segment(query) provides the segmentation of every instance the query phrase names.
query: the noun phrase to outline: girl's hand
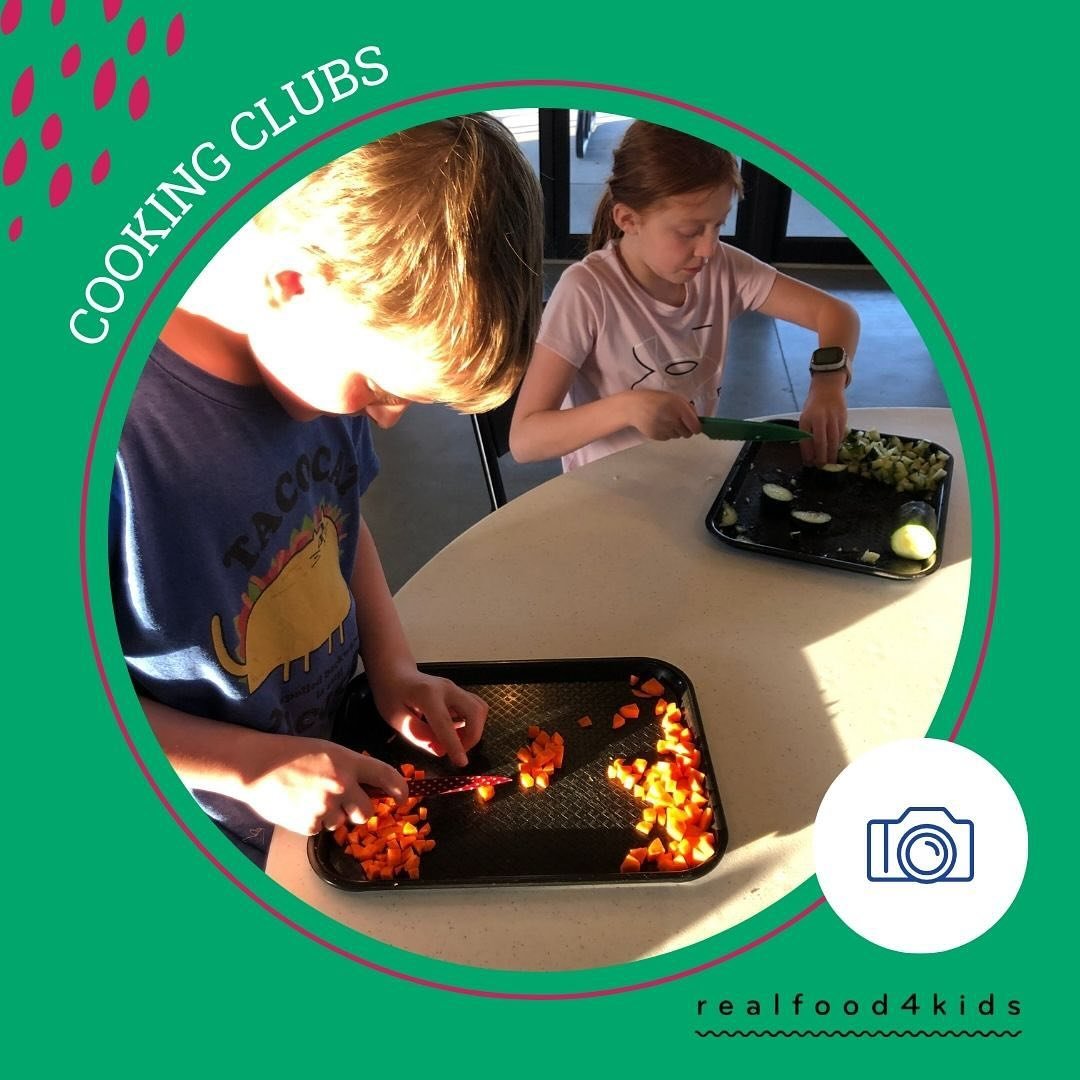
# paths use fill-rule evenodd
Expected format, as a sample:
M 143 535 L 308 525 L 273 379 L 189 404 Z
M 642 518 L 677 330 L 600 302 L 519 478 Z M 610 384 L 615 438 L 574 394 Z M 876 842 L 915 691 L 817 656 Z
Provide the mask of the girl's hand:
M 674 393 L 664 391 L 642 390 L 625 391 L 630 424 L 648 438 L 661 441 L 676 438 L 686 438 L 701 432 L 701 426 L 693 406 L 685 399 Z
M 479 742 L 489 709 L 485 701 L 448 680 L 421 673 L 414 665 L 402 665 L 398 670 L 386 673 L 368 673 L 377 709 L 391 727 L 413 744 L 436 756 L 447 756 L 455 766 L 465 766 L 468 762 L 466 751 Z
M 809 392 L 800 417 L 799 428 L 813 434 L 812 440 L 804 440 L 799 444 L 804 463 L 820 466 L 835 462 L 839 447 L 847 432 L 847 410 L 845 394 L 845 371 L 813 374 Z
M 246 786 L 245 799 L 255 812 L 268 821 L 302 835 L 311 835 L 323 829 L 333 829 L 346 822 L 361 823 L 373 813 L 371 799 L 361 785 L 380 790 L 400 801 L 408 797 L 407 782 L 393 767 L 379 760 L 324 740 L 291 736 L 274 736 L 264 741 L 260 759 L 254 765 L 254 777 Z

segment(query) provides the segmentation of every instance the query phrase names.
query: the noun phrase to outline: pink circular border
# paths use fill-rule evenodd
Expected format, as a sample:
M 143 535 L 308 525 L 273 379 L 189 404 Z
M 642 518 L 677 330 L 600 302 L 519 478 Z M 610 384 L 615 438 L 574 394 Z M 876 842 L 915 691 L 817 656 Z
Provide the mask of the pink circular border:
M 425 987 L 480 997 L 521 1000 L 567 1000 L 606 996 L 654 987 L 699 973 L 748 952 L 804 919 L 825 902 L 823 895 L 782 924 L 737 949 L 683 971 L 621 987 L 566 993 L 527 993 L 492 991 L 451 985 L 400 972 L 357 955 L 315 934 L 269 904 L 240 880 L 209 851 L 167 799 L 137 749 L 122 716 L 106 674 L 95 629 L 90 598 L 86 548 L 87 514 L 92 463 L 108 398 L 125 355 L 145 315 L 168 278 L 194 245 L 231 206 L 284 164 L 334 135 L 381 115 L 422 102 L 463 93 L 509 88 L 550 87 L 596 90 L 632 96 L 679 108 L 737 131 L 796 165 L 837 197 L 868 226 L 907 273 L 929 307 L 947 339 L 963 375 L 976 412 L 988 464 L 993 518 L 993 555 L 989 606 L 986 626 L 971 684 L 948 740 L 955 740 L 969 710 L 985 660 L 996 608 L 1000 555 L 1000 530 L 998 488 L 987 426 L 970 373 L 953 335 L 927 289 L 907 261 L 873 221 L 832 183 L 797 157 L 749 129 L 712 112 L 663 95 L 603 83 L 538 79 L 498 81 L 472 84 L 421 94 L 371 111 L 343 123 L 294 150 L 260 173 L 210 217 L 169 265 L 139 311 L 111 369 L 93 423 L 84 469 L 79 520 L 80 570 L 83 602 L 94 660 L 108 700 L 128 749 L 157 797 L 190 840 L 217 869 L 259 906 L 289 927 L 336 954 L 368 968 Z

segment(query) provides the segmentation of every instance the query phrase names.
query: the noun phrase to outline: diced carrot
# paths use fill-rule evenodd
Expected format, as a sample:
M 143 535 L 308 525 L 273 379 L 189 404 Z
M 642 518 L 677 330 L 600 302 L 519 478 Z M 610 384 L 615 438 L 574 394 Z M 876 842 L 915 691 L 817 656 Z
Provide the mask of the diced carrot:
M 485 803 L 491 800 L 495 794 L 495 790 L 494 786 L 488 785 L 482 785 L 477 788 L 477 796 L 480 801 Z
M 613 717 L 612 728 L 616 730 L 623 727 L 626 722 L 626 718 L 617 712 Z
M 530 725 L 526 730 L 527 736 L 530 738 L 535 738 L 539 735 L 540 731 L 539 727 L 535 725 Z
M 641 863 L 629 853 L 624 859 L 620 867 L 620 872 L 627 873 L 637 872 L 641 870 Z
M 665 716 L 668 706 L 667 701 L 661 698 L 656 701 L 654 708 L 654 715 L 659 716 Z
M 635 719 L 639 717 L 640 713 L 639 705 L 632 703 L 621 706 L 618 711 L 621 715 L 627 719 Z
M 590 717 L 586 715 L 578 719 L 577 723 L 579 727 L 586 728 L 592 726 L 592 721 Z
M 659 696 L 664 693 L 664 688 L 662 684 L 654 678 L 650 678 L 641 684 L 641 689 L 650 696 Z
M 629 680 L 631 686 L 637 686 L 639 682 L 639 676 L 631 674 Z
M 530 773 L 522 772 L 519 777 L 520 786 L 524 789 L 532 788 L 534 784 L 534 778 Z

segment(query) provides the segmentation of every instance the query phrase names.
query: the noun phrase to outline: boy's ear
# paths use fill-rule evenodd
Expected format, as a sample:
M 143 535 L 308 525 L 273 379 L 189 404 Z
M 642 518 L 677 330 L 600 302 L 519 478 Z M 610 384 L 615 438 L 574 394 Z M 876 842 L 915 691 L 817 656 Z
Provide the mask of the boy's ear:
M 270 298 L 270 306 L 275 307 L 280 307 L 296 296 L 305 293 L 301 272 L 293 270 L 281 270 L 268 275 L 266 280 L 267 288 Z

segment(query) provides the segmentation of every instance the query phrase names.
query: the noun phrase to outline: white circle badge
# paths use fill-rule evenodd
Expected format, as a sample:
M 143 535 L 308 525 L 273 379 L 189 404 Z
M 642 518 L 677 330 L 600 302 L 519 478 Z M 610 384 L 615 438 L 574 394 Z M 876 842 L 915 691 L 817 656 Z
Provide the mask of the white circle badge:
M 973 751 L 948 741 L 924 738 L 898 741 L 880 746 L 856 759 L 832 783 L 819 807 L 814 830 L 815 866 L 823 894 L 841 920 L 862 937 L 886 948 L 907 953 L 938 952 L 958 947 L 980 936 L 1002 917 L 1020 889 L 1027 863 L 1027 829 L 1022 809 L 1010 785 L 994 767 Z

